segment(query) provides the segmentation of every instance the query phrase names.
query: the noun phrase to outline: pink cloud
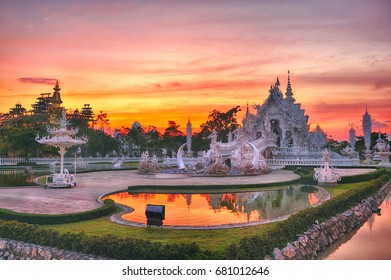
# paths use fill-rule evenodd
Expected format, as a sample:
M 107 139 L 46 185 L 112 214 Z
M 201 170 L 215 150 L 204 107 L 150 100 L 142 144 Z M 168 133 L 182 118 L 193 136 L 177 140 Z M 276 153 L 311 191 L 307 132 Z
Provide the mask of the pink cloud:
M 41 84 L 54 85 L 56 83 L 56 79 L 52 78 L 44 78 L 26 77 L 16 79 L 20 82 L 25 83 Z

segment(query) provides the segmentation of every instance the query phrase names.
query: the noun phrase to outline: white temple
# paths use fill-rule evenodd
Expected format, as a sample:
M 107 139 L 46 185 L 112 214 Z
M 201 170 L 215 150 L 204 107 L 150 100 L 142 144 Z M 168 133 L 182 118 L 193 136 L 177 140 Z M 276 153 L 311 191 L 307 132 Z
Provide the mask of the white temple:
M 251 115 L 247 109 L 246 117 L 243 122 L 245 131 L 251 142 L 262 137 L 267 133 L 268 126 L 272 132 L 276 137 L 276 146 L 279 148 L 290 148 L 295 147 L 310 150 L 320 150 L 326 146 L 327 142 L 327 135 L 318 125 L 313 133 L 309 131 L 308 117 L 305 113 L 305 110 L 301 108 L 301 104 L 297 103 L 293 95 L 289 72 L 288 70 L 288 79 L 286 91 L 284 96 L 280 89 L 280 83 L 278 77 L 274 85 L 270 86 L 269 95 L 262 105 L 255 105 L 256 113 Z
M 305 111 L 293 96 L 289 70 L 285 95 L 281 91 L 279 77 L 270 87 L 268 97 L 263 101 L 262 105 L 254 105 L 255 113 L 251 113 L 248 106 L 243 121 L 243 126 L 239 128 L 230 135 L 228 143 L 217 142 L 216 145 L 212 145 L 209 151 L 203 155 L 202 162 L 211 162 L 214 157 L 214 152 L 218 148 L 218 153 L 222 160 L 230 165 L 234 168 L 238 162 L 244 162 L 246 166 L 241 166 L 241 169 L 254 169 L 255 173 L 259 172 L 263 173 L 267 166 L 306 165 L 319 165 L 323 164 L 322 155 L 323 150 L 327 144 L 327 134 L 317 125 L 314 131 L 310 131 L 309 117 L 305 113 Z M 344 157 L 334 152 L 330 152 L 330 160 L 335 165 L 358 165 L 359 161 L 358 157 Z M 178 158 L 178 166 L 184 169 L 184 161 Z M 251 167 L 247 162 L 251 162 Z
M 281 91 L 279 78 L 277 77 L 276 82 L 271 85 L 268 96 L 261 105 L 254 105 L 255 113 L 250 113 L 248 106 L 245 117 L 243 120 L 243 127 L 234 133 L 236 139 L 228 144 L 232 147 L 238 138 L 243 138 L 247 142 L 254 144 L 256 148 L 260 151 L 260 160 L 271 159 L 304 159 L 317 159 L 321 160 L 322 149 L 327 145 L 327 135 L 318 124 L 314 131 L 309 130 L 308 117 L 305 112 L 300 103 L 297 104 L 293 94 L 289 70 L 285 96 Z M 220 147 L 224 148 L 229 148 L 223 143 Z M 334 153 L 331 157 L 342 157 Z

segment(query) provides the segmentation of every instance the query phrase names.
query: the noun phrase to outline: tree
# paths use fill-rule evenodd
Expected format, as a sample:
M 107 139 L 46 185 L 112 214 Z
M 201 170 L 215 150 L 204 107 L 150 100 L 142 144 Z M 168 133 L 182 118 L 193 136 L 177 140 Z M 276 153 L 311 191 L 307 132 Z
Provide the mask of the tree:
M 183 132 L 179 130 L 180 125 L 177 125 L 175 121 L 169 120 L 168 123 L 168 127 L 166 128 L 162 138 L 163 138 L 163 145 L 167 148 L 169 156 L 170 154 L 171 156 L 173 151 L 175 151 L 176 152 L 182 144 L 186 142 L 186 137 Z
M 100 112 L 97 116 L 97 120 L 96 120 L 100 130 L 103 132 L 105 132 L 105 128 L 109 126 L 110 125 L 109 120 L 107 117 L 107 113 L 103 113 L 101 110 Z
M 141 156 L 141 152 L 144 150 L 145 138 L 145 132 L 141 125 L 137 122 L 135 122 L 129 130 L 129 131 L 126 138 L 126 141 L 128 144 L 130 156 Z
M 149 126 L 146 130 L 145 139 L 146 137 L 146 147 L 150 154 L 153 155 L 153 154 L 156 155 L 160 152 L 162 144 L 161 141 L 161 135 L 157 130 L 155 126 Z
M 230 131 L 232 132 L 241 126 L 236 119 L 236 114 L 241 110 L 239 105 L 225 112 L 221 112 L 215 109 L 208 115 L 208 119 L 205 123 L 201 124 L 201 131 L 204 136 L 209 136 L 214 129 L 217 133 L 217 141 L 228 142 L 228 135 Z
M 88 142 L 82 149 L 82 153 L 86 155 L 97 156 L 104 156 L 118 150 L 119 146 L 119 144 L 114 138 L 100 130 L 96 130 L 89 128 L 86 134 L 88 138 Z M 72 150 L 70 148 L 69 152 L 72 154 Z
M 177 129 L 181 126 L 179 125 L 177 125 L 175 121 L 169 120 L 168 122 L 168 126 L 165 130 L 164 135 L 166 137 L 174 138 L 180 136 L 184 136 L 183 132 Z
M 39 149 L 40 144 L 35 140 L 36 134 L 32 127 L 28 127 L 19 130 L 9 135 L 8 140 L 10 144 L 10 150 L 14 152 L 13 153 L 14 155 L 23 156 L 27 159 L 35 152 Z

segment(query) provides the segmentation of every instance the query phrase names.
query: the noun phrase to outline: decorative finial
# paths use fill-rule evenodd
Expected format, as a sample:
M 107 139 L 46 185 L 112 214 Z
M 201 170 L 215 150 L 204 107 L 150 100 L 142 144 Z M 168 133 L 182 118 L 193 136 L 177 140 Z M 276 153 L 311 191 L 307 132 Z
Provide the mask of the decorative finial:
M 58 79 L 56 81 L 55 87 L 53 89 L 56 91 L 60 91 L 61 89 L 60 90 Z
M 287 91 L 291 91 L 292 90 L 291 86 L 290 77 L 290 72 L 288 69 L 288 80 L 287 87 Z
M 277 75 L 276 84 L 274 85 L 279 86 L 280 86 L 280 82 L 278 77 Z

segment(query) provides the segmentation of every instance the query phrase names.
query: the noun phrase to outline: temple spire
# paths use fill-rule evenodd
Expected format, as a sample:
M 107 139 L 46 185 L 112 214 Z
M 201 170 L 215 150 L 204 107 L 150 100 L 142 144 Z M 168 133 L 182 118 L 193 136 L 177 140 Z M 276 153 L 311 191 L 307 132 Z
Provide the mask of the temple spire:
M 286 97 L 285 100 L 288 101 L 288 102 L 293 104 L 295 101 L 294 97 L 293 99 L 293 94 L 291 86 L 290 76 L 290 72 L 288 69 L 288 79 L 286 93 L 285 92 Z
M 277 77 L 275 85 L 277 86 L 280 86 L 280 82 L 278 76 Z
M 190 117 L 188 117 L 188 119 L 186 131 L 186 137 L 187 149 L 187 153 L 189 157 L 192 157 L 192 153 L 193 153 L 191 149 L 192 147 L 192 125 L 190 121 Z
M 290 72 L 288 69 L 288 80 L 287 87 L 287 91 L 291 91 L 292 90 L 290 80 Z
M 57 78 L 55 86 L 53 89 L 54 91 L 52 98 L 51 99 L 51 103 L 54 104 L 58 105 L 58 106 L 63 103 L 61 99 L 60 92 L 61 88 L 59 87 L 59 83 Z

